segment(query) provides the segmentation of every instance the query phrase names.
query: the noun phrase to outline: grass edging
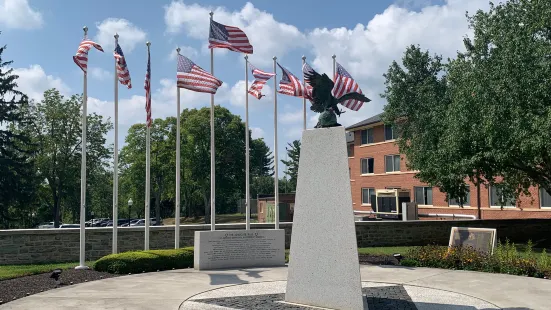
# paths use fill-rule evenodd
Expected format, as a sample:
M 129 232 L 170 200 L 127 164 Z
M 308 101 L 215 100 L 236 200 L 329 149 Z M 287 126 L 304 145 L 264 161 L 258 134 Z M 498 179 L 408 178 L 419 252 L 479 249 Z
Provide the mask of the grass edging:
M 94 270 L 118 274 L 135 273 L 149 272 L 161 270 L 179 269 L 193 267 L 193 256 L 194 252 L 192 247 L 186 247 L 186 248 L 166 250 L 133 251 L 107 255 L 97 260 L 93 266 Z

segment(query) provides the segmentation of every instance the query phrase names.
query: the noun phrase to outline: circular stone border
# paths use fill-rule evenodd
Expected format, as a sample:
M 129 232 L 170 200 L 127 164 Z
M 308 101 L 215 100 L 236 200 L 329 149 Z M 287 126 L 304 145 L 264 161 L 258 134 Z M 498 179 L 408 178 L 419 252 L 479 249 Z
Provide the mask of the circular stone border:
M 370 310 L 389 309 L 427 310 L 432 309 L 456 309 L 460 307 L 470 307 L 470 309 L 501 309 L 500 307 L 483 299 L 465 294 L 440 289 L 428 288 L 424 286 L 379 282 L 362 281 L 362 292 Z M 294 309 L 323 309 L 314 307 L 285 303 L 285 297 L 286 281 L 264 281 L 230 285 L 209 290 L 193 295 L 182 302 L 179 309 L 184 310 L 229 309 L 275 309 L 279 310 Z

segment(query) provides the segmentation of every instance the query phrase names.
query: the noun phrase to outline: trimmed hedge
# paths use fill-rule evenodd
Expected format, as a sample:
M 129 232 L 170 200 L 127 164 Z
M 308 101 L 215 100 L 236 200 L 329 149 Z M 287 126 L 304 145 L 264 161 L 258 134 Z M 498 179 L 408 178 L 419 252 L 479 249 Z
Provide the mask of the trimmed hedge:
M 150 272 L 160 270 L 179 269 L 193 267 L 194 257 L 193 247 L 187 247 L 187 248 L 167 250 L 134 251 L 108 255 L 103 257 L 96 261 L 93 268 L 97 271 L 120 274 Z

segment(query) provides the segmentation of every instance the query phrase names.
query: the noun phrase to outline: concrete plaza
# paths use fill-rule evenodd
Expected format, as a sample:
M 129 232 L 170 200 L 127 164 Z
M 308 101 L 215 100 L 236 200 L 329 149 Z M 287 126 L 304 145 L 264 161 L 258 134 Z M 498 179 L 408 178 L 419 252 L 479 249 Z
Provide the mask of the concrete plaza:
M 61 288 L 23 298 L 0 306 L 0 310 L 15 309 L 134 309 L 200 309 L 187 306 L 199 295 L 215 297 L 217 291 L 235 292 L 246 291 L 246 287 L 256 286 L 257 294 L 262 294 L 263 287 L 270 286 L 284 288 L 287 275 L 287 266 L 278 268 L 258 268 L 234 270 L 200 271 L 189 269 L 140 274 L 100 280 Z M 407 287 L 413 301 L 418 309 L 451 309 L 455 310 L 482 309 L 550 309 L 551 281 L 525 277 L 464 271 L 386 266 L 369 266 L 361 265 L 360 269 L 364 287 L 388 286 L 392 284 Z M 434 300 L 435 296 L 446 302 L 434 303 L 420 302 L 424 300 Z M 472 300 L 474 304 L 468 306 L 468 300 Z M 225 296 L 222 292 L 218 297 Z

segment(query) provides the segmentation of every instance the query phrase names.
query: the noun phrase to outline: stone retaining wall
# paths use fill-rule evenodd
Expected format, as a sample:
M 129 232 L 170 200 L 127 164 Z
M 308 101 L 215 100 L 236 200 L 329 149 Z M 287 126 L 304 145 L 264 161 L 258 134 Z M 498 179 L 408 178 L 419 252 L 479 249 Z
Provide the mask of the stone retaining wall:
M 507 238 L 515 242 L 525 242 L 530 239 L 534 241 L 551 238 L 551 220 L 543 219 L 514 219 L 516 220 L 420 221 L 401 222 L 397 221 L 361 222 L 356 222 L 357 241 L 359 247 L 384 246 L 424 245 L 434 243 L 444 245 L 448 243 L 450 231 L 452 226 L 493 228 L 497 228 L 498 240 Z M 77 262 L 79 258 L 79 228 L 74 229 L 50 229 L 0 230 L 0 265 L 13 264 L 29 264 L 45 262 Z M 112 233 L 112 228 L 86 228 L 86 260 L 94 260 L 111 253 Z M 118 228 L 118 247 L 120 252 L 132 250 L 142 250 L 144 245 L 144 227 Z M 150 231 L 150 249 L 169 249 L 174 247 L 174 226 L 151 226 Z M 180 247 L 193 246 L 194 230 L 209 230 L 211 225 L 183 225 L 180 229 Z M 290 247 L 292 223 L 281 223 L 280 227 L 286 231 L 286 248 Z M 245 224 L 218 224 L 217 229 L 223 230 L 244 229 Z M 252 223 L 250 228 L 257 229 L 272 229 L 274 224 L 256 224 Z

